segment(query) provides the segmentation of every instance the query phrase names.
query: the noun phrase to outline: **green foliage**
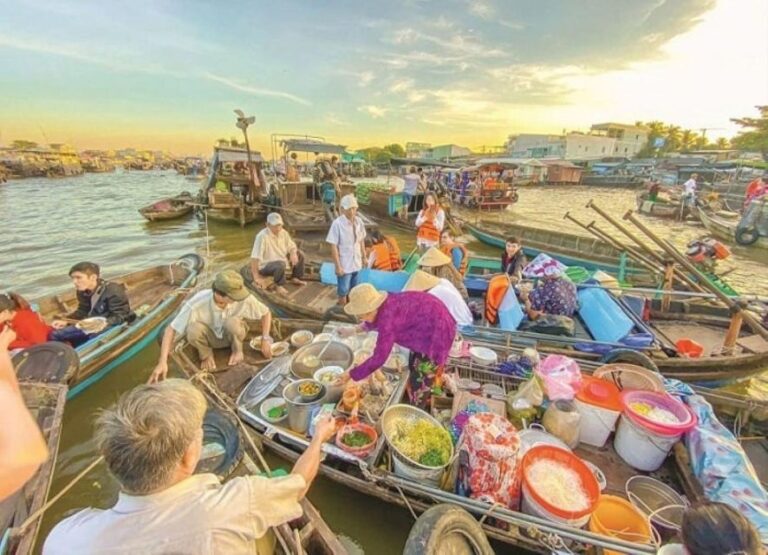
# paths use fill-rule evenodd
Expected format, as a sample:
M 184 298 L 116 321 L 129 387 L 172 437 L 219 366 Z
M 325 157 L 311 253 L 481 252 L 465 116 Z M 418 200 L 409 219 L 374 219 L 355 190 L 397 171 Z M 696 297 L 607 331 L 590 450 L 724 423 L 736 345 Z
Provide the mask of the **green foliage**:
M 390 144 L 383 147 L 371 147 L 358 150 L 358 153 L 362 154 L 371 164 L 388 164 L 393 157 L 405 157 L 405 150 L 400 144 Z
M 768 160 L 768 105 L 756 106 L 760 114 L 758 118 L 752 117 L 734 118 L 730 120 L 744 128 L 731 142 L 734 147 L 744 150 L 758 151 L 762 153 L 764 159 Z
M 11 144 L 11 148 L 18 149 L 24 149 L 37 148 L 39 144 L 33 141 L 25 140 L 14 140 Z

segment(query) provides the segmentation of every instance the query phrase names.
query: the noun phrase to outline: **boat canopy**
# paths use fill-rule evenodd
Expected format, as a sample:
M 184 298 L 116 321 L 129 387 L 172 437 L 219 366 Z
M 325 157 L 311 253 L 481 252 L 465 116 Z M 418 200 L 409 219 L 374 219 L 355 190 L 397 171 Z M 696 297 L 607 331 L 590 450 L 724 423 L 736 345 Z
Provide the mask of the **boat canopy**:
M 280 141 L 286 152 L 307 152 L 319 154 L 333 154 L 342 155 L 346 150 L 346 146 L 342 145 L 328 143 L 316 140 L 308 139 L 288 139 Z
M 411 166 L 430 167 L 453 168 L 458 168 L 459 164 L 442 162 L 438 160 L 417 158 L 402 158 L 394 157 L 390 159 L 391 166 Z
M 235 163 L 239 162 L 248 163 L 248 156 L 245 149 L 230 147 L 216 147 L 215 152 L 215 162 L 224 163 L 230 162 Z M 260 152 L 251 150 L 251 158 L 253 162 L 261 163 L 264 161 Z

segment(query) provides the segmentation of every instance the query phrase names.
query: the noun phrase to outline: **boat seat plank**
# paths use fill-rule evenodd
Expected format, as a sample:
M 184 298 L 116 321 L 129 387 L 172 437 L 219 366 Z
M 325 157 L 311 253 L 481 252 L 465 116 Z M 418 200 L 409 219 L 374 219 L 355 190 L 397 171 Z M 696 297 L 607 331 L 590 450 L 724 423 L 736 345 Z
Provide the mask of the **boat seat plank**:
M 703 357 L 711 356 L 718 353 L 722 350 L 723 342 L 723 330 L 715 327 L 693 324 L 686 322 L 654 322 L 655 329 L 667 337 L 672 344 L 681 339 L 691 339 L 701 344 L 704 348 Z
M 750 335 L 752 336 L 743 337 L 738 340 L 737 344 L 746 350 L 753 353 L 764 353 L 768 352 L 768 341 L 758 335 Z

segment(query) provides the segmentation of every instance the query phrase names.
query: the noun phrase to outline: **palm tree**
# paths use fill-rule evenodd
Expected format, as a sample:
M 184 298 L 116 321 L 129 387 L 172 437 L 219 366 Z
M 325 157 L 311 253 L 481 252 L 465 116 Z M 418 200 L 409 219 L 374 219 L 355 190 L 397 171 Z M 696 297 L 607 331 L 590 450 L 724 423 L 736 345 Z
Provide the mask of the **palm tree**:
M 695 139 L 694 143 L 694 147 L 698 150 L 704 149 L 708 146 L 708 141 L 706 137 L 704 136 L 697 136 Z
M 666 129 L 666 150 L 670 151 L 674 151 L 679 149 L 681 144 L 681 129 L 679 126 L 671 125 Z
M 690 129 L 682 130 L 680 138 L 680 143 L 683 150 L 689 150 L 696 140 L 697 134 Z
M 715 145 L 717 149 L 724 150 L 729 148 L 730 146 L 729 140 L 723 137 L 719 137 L 715 143 Z

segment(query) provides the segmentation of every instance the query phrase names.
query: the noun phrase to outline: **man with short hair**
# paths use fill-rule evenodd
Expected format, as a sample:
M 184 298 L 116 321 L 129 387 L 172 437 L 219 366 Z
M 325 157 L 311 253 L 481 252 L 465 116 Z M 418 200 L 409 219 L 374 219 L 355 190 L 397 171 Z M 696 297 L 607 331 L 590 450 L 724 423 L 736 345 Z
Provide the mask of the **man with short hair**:
M 261 320 L 262 328 L 261 350 L 264 357 L 271 357 L 271 314 L 268 308 L 254 297 L 245 287 L 242 276 L 235 271 L 229 270 L 217 274 L 211 288 L 200 291 L 183 304 L 175 318 L 167 327 L 163 335 L 159 360 L 150 378 L 150 383 L 165 379 L 168 369 L 167 361 L 177 334 L 186 337 L 187 341 L 198 350 L 201 370 L 211 371 L 217 369 L 213 350 L 228 347 L 232 350 L 228 362 L 229 366 L 238 364 L 244 360 L 243 342 L 247 334 L 248 328 L 246 320 Z
M 416 169 L 413 165 L 409 170 L 407 174 L 403 176 L 404 183 L 403 190 L 403 208 L 404 212 L 402 216 L 403 219 L 407 219 L 407 216 L 410 205 L 413 198 L 417 193 L 420 185 L 420 176 L 416 173 Z
M 85 331 L 76 325 L 70 325 L 65 319 L 54 319 L 51 324 L 54 329 L 50 336 L 50 340 L 70 343 L 74 347 L 81 345 L 110 327 L 135 320 L 136 316 L 131 309 L 126 290 L 122 284 L 103 280 L 100 276 L 100 269 L 97 264 L 90 262 L 80 262 L 71 267 L 69 275 L 75 287 L 78 306 L 75 311 L 66 315 L 66 319 L 70 321 L 75 320 L 80 321 L 89 318 L 99 317 L 104 318 L 104 325 L 100 328 L 89 328 Z
M 182 553 L 186 555 L 207 555 L 217 553 L 269 553 L 274 546 L 274 536 L 268 533 L 271 528 L 300 517 L 303 511 L 300 503 L 318 472 L 322 444 L 333 436 L 336 424 L 330 416 L 317 423 L 314 437 L 287 477 L 240 476 L 222 484 L 214 474 L 195 474 L 203 446 L 203 419 L 207 408 L 205 397 L 186 380 L 172 379 L 158 384 L 141 385 L 122 395 L 115 406 L 103 412 L 96 421 L 96 442 L 109 470 L 119 483 L 121 490 L 116 504 L 108 510 L 88 508 L 59 522 L 46 539 L 43 549 L 44 555 L 109 553 L 114 555 Z
M 302 286 L 306 284 L 302 279 L 304 272 L 304 257 L 284 227 L 283 219 L 279 213 L 273 212 L 267 216 L 267 227 L 258 233 L 255 239 L 251 255 L 250 267 L 254 278 L 254 284 L 259 286 L 258 276 L 273 276 L 276 290 L 280 295 L 286 296 L 288 292 L 285 288 L 287 263 L 292 267 L 291 284 Z
M 358 273 L 363 267 L 363 261 L 366 260 L 364 242 L 366 235 L 365 227 L 361 219 L 357 216 L 358 204 L 357 200 L 353 194 L 347 194 L 341 200 L 341 207 L 342 215 L 334 220 L 329 230 L 326 241 L 330 244 L 337 277 L 337 286 L 338 302 L 342 307 L 346 302 L 349 291 L 356 283 Z

